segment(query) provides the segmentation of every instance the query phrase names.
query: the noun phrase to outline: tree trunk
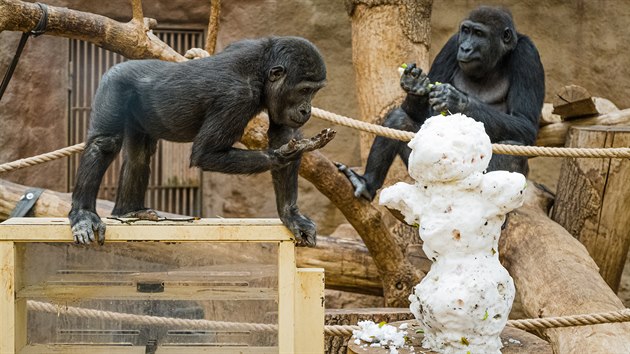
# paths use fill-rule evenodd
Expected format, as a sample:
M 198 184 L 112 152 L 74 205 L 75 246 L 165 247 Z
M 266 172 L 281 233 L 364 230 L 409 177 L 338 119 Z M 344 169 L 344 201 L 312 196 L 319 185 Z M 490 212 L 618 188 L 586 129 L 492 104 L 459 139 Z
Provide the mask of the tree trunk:
M 353 65 L 355 72 L 359 108 L 364 121 L 381 125 L 387 112 L 401 103 L 405 93 L 400 87 L 398 69 L 402 63 L 415 62 L 427 72 L 428 66 L 428 53 L 430 42 L 430 24 L 432 5 L 432 0 L 402 0 L 398 1 L 376 0 L 348 0 L 347 4 L 348 12 L 352 20 Z M 383 230 L 378 238 L 371 239 L 365 235 L 366 223 L 359 220 L 351 222 L 363 238 L 383 276 L 386 306 L 408 306 L 407 296 L 420 278 L 408 276 L 405 283 L 399 280 L 405 278 L 396 264 L 398 259 L 404 259 L 407 244 L 419 241 L 417 230 L 399 222 L 382 208 L 380 212 L 371 213 L 371 224 Z M 408 179 L 408 174 L 402 163 L 396 161 L 389 172 L 388 184 L 393 180 L 398 181 Z M 375 135 L 361 132 L 360 139 L 362 160 L 364 165 Z M 397 294 L 397 300 L 393 303 L 389 294 Z
M 599 272 L 614 292 L 618 290 L 630 243 L 630 191 L 627 184 L 630 179 L 630 159 L 606 159 L 566 158 L 563 163 L 559 179 L 564 182 L 559 184 L 552 218 L 567 230 L 584 245 L 599 267 Z M 571 129 L 567 141 L 567 146 L 572 147 L 599 148 L 622 147 L 630 146 L 630 127 L 611 127 L 595 126 L 593 127 L 575 127 Z
M 358 99 L 362 120 L 381 125 L 386 112 L 400 103 L 405 93 L 400 89 L 398 68 L 402 63 L 415 62 L 426 72 L 428 71 L 430 38 L 430 24 L 432 5 L 432 0 L 417 1 L 413 0 L 387 1 L 383 0 L 351 0 L 348 9 L 352 22 L 353 65 L 355 72 Z M 374 135 L 361 131 L 361 150 L 362 162 L 366 161 Z
M 622 302 L 611 290 L 599 274 L 597 266 L 584 247 L 563 228 L 548 217 L 547 213 L 552 199 L 531 183 L 527 190 L 525 205 L 510 214 L 507 226 L 500 240 L 500 255 L 505 266 L 513 277 L 526 315 L 530 317 L 541 317 L 585 314 L 620 310 L 624 308 Z M 550 340 L 555 353 L 603 353 L 630 353 L 630 323 L 616 323 L 587 326 L 550 329 L 541 332 Z

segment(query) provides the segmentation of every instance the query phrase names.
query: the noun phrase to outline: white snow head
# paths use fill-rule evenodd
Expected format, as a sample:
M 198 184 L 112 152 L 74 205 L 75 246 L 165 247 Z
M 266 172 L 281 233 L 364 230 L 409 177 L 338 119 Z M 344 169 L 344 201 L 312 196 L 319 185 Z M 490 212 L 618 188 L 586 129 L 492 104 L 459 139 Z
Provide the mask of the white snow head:
M 483 124 L 460 113 L 446 116 L 439 115 L 427 119 L 418 132 L 408 145 L 412 150 L 409 159 L 409 174 L 417 181 L 443 182 L 464 179 L 474 172 L 483 172 L 488 166 L 492 152 L 491 142 L 485 131 Z

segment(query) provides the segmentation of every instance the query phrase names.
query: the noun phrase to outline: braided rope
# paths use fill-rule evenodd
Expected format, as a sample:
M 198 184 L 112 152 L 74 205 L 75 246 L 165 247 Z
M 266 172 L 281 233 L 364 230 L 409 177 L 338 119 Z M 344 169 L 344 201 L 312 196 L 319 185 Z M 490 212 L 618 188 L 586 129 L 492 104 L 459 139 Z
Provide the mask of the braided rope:
M 493 144 L 493 153 L 510 155 L 523 156 L 563 157 L 586 158 L 630 158 L 630 148 L 558 148 L 531 146 L 524 146 L 500 144 Z M 312 112 L 315 117 L 340 125 L 386 137 L 402 141 L 410 141 L 416 134 L 412 132 L 398 130 L 354 119 L 313 107 Z M 85 147 L 85 143 L 78 144 L 43 154 L 18 160 L 0 165 L 0 173 L 8 172 L 30 166 L 32 166 L 62 158 L 83 151 Z
M 630 148 L 558 148 L 531 146 L 525 146 L 498 144 L 493 144 L 493 153 L 522 156 L 566 157 L 599 158 L 630 158 Z M 397 130 L 369 123 L 364 122 L 336 114 L 314 107 L 312 111 L 313 116 L 328 121 L 332 123 L 349 127 L 382 136 L 403 141 L 410 141 L 415 135 L 415 133 Z
M 532 331 L 547 328 L 553 328 L 579 326 L 600 324 L 611 323 L 626 322 L 630 321 L 630 309 L 627 308 L 622 310 L 602 313 L 597 313 L 582 315 L 578 315 L 558 317 L 551 317 L 531 319 L 511 320 L 506 325 L 528 331 Z
M 83 151 L 85 147 L 85 143 L 81 143 L 75 145 L 64 148 L 47 153 L 31 157 L 18 160 L 0 165 L 0 173 L 7 172 L 23 168 L 25 167 L 37 165 L 46 162 L 51 161 L 65 157 Z
M 131 314 L 66 306 L 55 305 L 50 303 L 28 300 L 27 304 L 28 310 L 86 318 L 103 319 L 125 322 L 138 325 L 157 325 L 189 328 L 194 329 L 215 329 L 238 331 L 273 332 L 278 330 L 278 326 L 274 324 L 251 323 L 185 319 Z M 555 328 L 625 322 L 630 321 L 630 309 L 582 315 L 515 320 L 509 320 L 506 325 L 528 331 Z M 361 327 L 354 325 L 326 325 L 324 329 L 325 334 L 330 336 L 349 337 L 353 334 L 352 330 L 357 330 Z
M 218 329 L 238 331 L 253 331 L 260 332 L 277 331 L 278 326 L 273 324 L 231 322 L 203 320 L 198 320 L 142 315 L 131 314 L 108 311 L 90 309 L 68 306 L 60 306 L 43 302 L 28 300 L 27 305 L 28 309 L 41 312 L 51 313 L 59 315 L 61 314 L 85 318 L 102 319 L 120 321 L 138 325 L 166 325 L 178 327 L 183 327 L 195 329 Z

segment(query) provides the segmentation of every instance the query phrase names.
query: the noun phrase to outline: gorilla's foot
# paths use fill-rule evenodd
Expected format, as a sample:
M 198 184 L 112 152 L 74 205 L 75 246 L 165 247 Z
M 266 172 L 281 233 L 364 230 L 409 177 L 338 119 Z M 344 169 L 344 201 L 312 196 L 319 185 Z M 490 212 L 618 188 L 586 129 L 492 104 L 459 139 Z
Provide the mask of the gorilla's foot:
M 97 240 L 99 244 L 103 245 L 105 238 L 106 225 L 96 213 L 88 210 L 78 209 L 80 210 L 72 210 L 69 215 L 70 223 L 75 244 L 84 244 L 86 245 Z

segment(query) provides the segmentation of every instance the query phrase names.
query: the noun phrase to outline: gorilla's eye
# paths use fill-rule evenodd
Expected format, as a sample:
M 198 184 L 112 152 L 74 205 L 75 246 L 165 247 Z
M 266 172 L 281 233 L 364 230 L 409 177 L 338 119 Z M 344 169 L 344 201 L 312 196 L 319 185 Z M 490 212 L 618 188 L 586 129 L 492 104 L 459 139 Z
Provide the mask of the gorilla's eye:
M 479 30 L 475 30 L 474 33 L 476 36 L 480 37 L 484 37 L 485 33 L 483 31 Z
M 468 27 L 464 26 L 461 28 L 461 32 L 464 34 L 468 34 L 470 33 L 470 29 Z

